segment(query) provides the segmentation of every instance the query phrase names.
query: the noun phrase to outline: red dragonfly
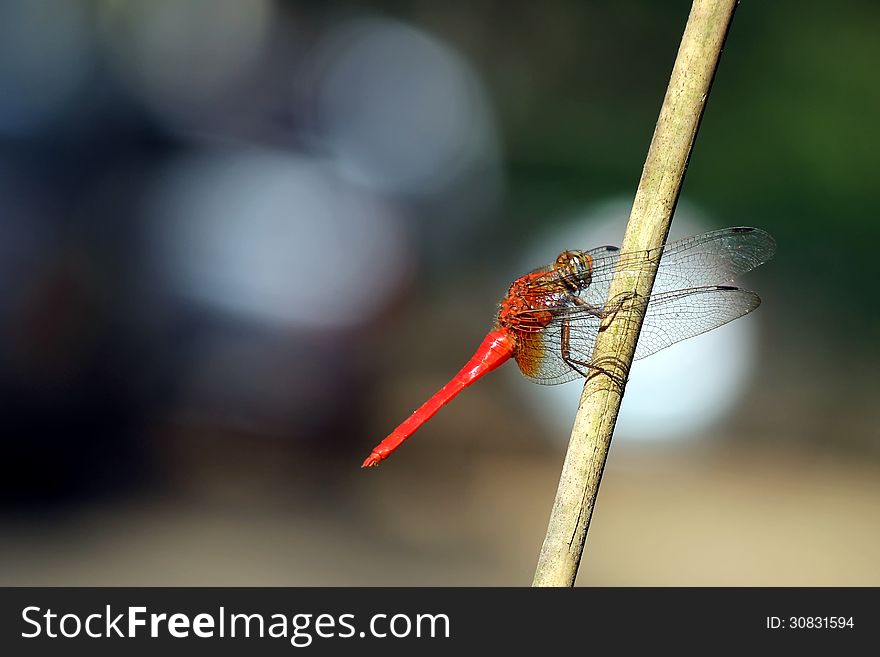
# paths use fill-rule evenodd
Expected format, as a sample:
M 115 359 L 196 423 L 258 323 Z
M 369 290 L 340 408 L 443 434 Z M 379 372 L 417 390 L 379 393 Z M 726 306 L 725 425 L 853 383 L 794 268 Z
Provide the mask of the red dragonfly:
M 733 227 L 689 237 L 650 251 L 622 253 L 615 246 L 603 246 L 587 251 L 563 251 L 552 265 L 541 267 L 515 280 L 500 304 L 494 326 L 467 364 L 445 385 L 374 448 L 361 467 L 375 467 L 464 388 L 513 357 L 524 375 L 540 384 L 560 384 L 586 375 L 588 369 L 599 369 L 590 363 L 595 340 L 601 326 L 617 305 L 606 298 L 616 268 L 642 268 L 645 261 L 660 256 L 659 266 L 634 358 L 644 358 L 677 342 L 709 331 L 752 311 L 761 303 L 757 293 L 729 285 L 736 277 L 755 268 L 773 257 L 776 242 L 765 230 L 748 227 Z

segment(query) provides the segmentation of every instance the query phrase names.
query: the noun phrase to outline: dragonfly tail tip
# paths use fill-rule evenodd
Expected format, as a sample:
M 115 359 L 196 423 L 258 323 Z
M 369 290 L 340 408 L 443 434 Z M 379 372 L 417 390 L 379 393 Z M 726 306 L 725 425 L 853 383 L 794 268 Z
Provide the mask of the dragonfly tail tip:
M 376 467 L 382 461 L 382 457 L 374 452 L 370 454 L 370 455 L 363 463 L 361 467 L 364 468 Z

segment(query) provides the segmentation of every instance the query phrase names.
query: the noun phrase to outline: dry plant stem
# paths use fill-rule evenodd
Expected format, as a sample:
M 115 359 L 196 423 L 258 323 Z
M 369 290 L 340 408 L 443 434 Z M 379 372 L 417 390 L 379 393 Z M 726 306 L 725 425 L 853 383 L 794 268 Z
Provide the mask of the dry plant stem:
M 636 344 L 659 261 L 646 259 L 646 265 L 617 271 L 608 294 L 618 310 L 611 315 L 596 339 L 592 362 L 603 369 L 592 371 L 583 390 L 548 527 L 532 586 L 573 586 L 575 581 L 623 393 L 623 386 L 634 356 Z M 738 0 L 694 0 L 636 194 L 621 249 L 626 252 L 658 248 L 664 244 L 722 47 Z

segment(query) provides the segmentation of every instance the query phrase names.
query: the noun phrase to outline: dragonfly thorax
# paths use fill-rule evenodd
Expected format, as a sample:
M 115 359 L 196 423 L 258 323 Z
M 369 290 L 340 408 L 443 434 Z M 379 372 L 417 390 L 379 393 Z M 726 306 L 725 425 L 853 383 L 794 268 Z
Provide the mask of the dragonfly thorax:
M 518 332 L 532 333 L 543 329 L 553 319 L 553 310 L 565 294 L 552 274 L 544 268 L 521 277 L 510 286 L 507 294 L 500 304 L 497 320 L 498 326 Z

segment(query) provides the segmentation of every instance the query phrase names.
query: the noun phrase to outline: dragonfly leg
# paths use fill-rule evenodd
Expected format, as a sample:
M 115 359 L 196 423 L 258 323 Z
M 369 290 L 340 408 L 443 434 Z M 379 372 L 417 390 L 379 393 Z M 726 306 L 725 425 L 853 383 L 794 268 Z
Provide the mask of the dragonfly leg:
M 569 294 L 568 299 L 573 303 L 583 309 L 588 313 L 600 319 L 607 320 L 613 320 L 626 301 L 636 298 L 638 295 L 633 292 L 622 294 L 613 304 L 609 304 L 605 307 L 599 308 L 593 305 L 574 294 Z M 608 324 L 603 324 L 602 331 Z
M 588 378 L 591 372 L 604 374 L 617 384 L 622 387 L 625 382 L 625 379 L 616 374 L 611 372 L 600 366 L 590 362 L 576 359 L 571 356 L 570 340 L 571 334 L 570 322 L 567 319 L 563 321 L 561 329 L 562 357 L 565 363 L 584 378 Z
M 593 315 L 600 319 L 605 317 L 606 313 L 601 309 L 596 307 L 574 294 L 567 294 L 568 298 L 571 302 L 580 307 L 585 309 L 588 313 Z
M 627 292 L 620 295 L 610 304 L 606 304 L 606 309 L 603 308 L 601 316 L 604 319 L 613 320 L 626 302 L 637 299 L 639 295 L 635 292 Z

